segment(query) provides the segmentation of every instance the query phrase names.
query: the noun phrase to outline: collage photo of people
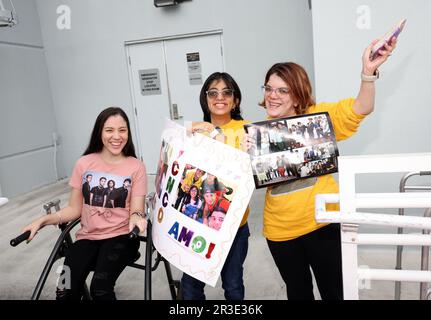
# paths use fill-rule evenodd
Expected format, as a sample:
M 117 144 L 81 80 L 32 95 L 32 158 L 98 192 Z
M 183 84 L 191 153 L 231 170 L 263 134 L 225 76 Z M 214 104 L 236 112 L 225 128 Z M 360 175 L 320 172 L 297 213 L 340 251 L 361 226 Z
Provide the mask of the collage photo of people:
M 122 177 L 113 175 L 108 173 L 92 172 L 86 172 L 83 176 L 82 192 L 85 204 L 96 207 L 113 208 L 125 208 L 132 184 L 131 177 Z
M 234 189 L 223 182 L 215 175 L 186 163 L 178 189 L 177 197 L 175 202 L 172 206 L 179 211 L 188 217 L 218 231 L 222 226 L 224 220 L 232 200 Z
M 328 113 L 324 112 L 254 123 L 245 125 L 245 129 L 253 142 L 248 151 L 251 157 L 254 177 L 256 188 L 262 188 L 288 181 L 338 172 L 337 158 L 339 154 L 333 129 Z

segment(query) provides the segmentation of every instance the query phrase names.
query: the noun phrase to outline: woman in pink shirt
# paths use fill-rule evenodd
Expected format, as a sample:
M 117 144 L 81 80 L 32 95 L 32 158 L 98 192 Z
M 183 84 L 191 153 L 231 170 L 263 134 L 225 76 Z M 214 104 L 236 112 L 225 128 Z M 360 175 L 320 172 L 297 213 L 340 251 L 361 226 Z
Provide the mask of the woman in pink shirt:
M 77 300 L 81 299 L 83 286 L 90 271 L 95 270 L 90 288 L 90 294 L 94 300 L 115 300 L 114 286 L 117 279 L 126 266 L 131 262 L 136 255 L 139 247 L 139 240 L 129 240 L 128 234 L 136 225 L 142 233 L 146 230 L 147 224 L 144 214 L 145 197 L 147 190 L 146 170 L 144 164 L 136 158 L 135 150 L 132 139 L 128 117 L 121 108 L 111 107 L 102 111 L 96 120 L 88 146 L 82 157 L 78 159 L 73 170 L 69 183 L 72 189 L 68 206 L 53 214 L 42 216 L 24 228 L 22 232 L 31 231 L 29 242 L 42 226 L 66 223 L 81 218 L 81 227 L 76 234 L 77 240 L 67 252 L 64 262 L 63 277 L 69 277 L 70 288 L 57 287 L 57 300 L 73 299 Z M 93 197 L 104 197 L 109 193 L 109 197 L 115 205 L 111 208 L 107 208 L 102 205 L 91 205 L 84 202 L 83 187 L 89 181 L 85 178 L 92 175 L 91 186 Z M 106 182 L 112 180 L 116 186 L 121 186 L 108 191 L 109 187 L 98 182 L 104 178 Z

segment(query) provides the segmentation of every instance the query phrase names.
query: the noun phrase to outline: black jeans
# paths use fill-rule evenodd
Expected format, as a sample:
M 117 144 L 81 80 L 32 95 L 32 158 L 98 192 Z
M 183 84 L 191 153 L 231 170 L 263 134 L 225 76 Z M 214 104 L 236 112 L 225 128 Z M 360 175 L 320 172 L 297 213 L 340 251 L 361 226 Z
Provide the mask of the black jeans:
M 69 283 L 71 287 L 64 289 L 60 288 L 61 282 L 57 291 L 57 300 L 80 300 L 82 296 L 82 292 L 84 284 L 89 273 L 94 269 L 94 274 L 91 282 L 90 291 L 91 297 L 95 300 L 115 300 L 114 286 L 121 273 L 129 263 L 133 261 L 136 256 L 140 243 L 138 239 L 130 240 L 128 234 L 108 239 L 100 240 L 77 240 L 67 252 L 64 265 L 63 273 L 61 277 L 65 279 L 70 275 L 69 282 L 66 280 L 63 285 Z
M 267 240 L 268 245 L 275 262 L 286 285 L 288 299 L 293 300 L 314 300 L 312 278 L 310 267 L 313 271 L 322 300 L 343 300 L 343 294 L 341 250 L 340 228 L 339 224 L 331 224 L 310 233 L 291 240 L 278 242 Z

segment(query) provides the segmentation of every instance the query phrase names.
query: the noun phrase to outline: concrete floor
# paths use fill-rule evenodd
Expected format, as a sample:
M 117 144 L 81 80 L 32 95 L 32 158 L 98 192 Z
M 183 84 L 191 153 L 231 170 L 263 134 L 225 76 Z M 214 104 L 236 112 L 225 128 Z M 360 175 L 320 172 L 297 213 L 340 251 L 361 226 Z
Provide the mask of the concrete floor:
M 35 239 L 29 244 L 24 243 L 14 248 L 9 245 L 9 241 L 20 233 L 21 228 L 35 218 L 44 213 L 43 204 L 57 198 L 61 199 L 61 206 L 65 206 L 68 200 L 69 188 L 66 180 L 40 188 L 32 192 L 12 199 L 5 205 L 0 208 L 0 299 L 30 299 L 32 293 L 48 257 L 60 232 L 57 227 L 49 226 L 41 230 Z M 251 210 L 249 221 L 251 235 L 249 243 L 249 250 L 245 265 L 245 271 L 244 278 L 246 290 L 246 299 L 267 300 L 281 300 L 286 299 L 285 286 L 272 259 L 262 234 L 262 212 L 265 189 L 255 191 L 250 204 Z M 118 299 L 144 299 L 144 272 L 133 268 L 127 268 L 117 281 L 116 292 Z M 396 253 L 395 247 L 375 248 L 360 247 L 358 257 L 359 265 L 365 265 L 374 268 L 394 268 Z M 365 290 L 360 290 L 360 299 L 394 299 L 394 283 L 387 281 L 372 281 Z M 157 270 L 152 273 L 152 293 L 153 299 L 170 299 L 170 292 L 162 263 Z M 420 269 L 420 249 L 413 249 L 409 248 L 404 251 L 403 265 L 405 269 Z M 56 269 L 63 262 L 58 260 L 53 267 L 40 299 L 51 299 L 55 298 Z M 419 299 L 419 283 L 403 283 L 401 299 Z M 220 280 L 215 288 L 207 286 L 206 291 L 207 299 L 224 300 Z M 178 279 L 182 276 L 180 271 L 172 267 L 174 279 Z M 319 295 L 315 285 L 315 296 L 319 299 Z M 143 264 L 143 257 L 137 262 Z M 144 251 L 141 245 L 142 257 Z M 152 183 L 148 183 L 151 189 Z

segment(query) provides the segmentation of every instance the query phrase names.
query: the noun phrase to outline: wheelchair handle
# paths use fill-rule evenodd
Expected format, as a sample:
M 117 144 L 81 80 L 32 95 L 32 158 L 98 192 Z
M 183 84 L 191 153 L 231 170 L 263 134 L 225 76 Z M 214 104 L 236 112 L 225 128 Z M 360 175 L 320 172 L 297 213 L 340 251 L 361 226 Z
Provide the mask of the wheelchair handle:
M 131 232 L 129 234 L 129 238 L 132 239 L 137 239 L 139 235 L 140 231 L 139 227 L 137 226 L 135 226 Z
M 30 237 L 31 231 L 27 231 L 23 233 L 22 234 L 15 238 L 10 241 L 10 245 L 14 247 L 18 245 L 22 242 L 26 240 Z

